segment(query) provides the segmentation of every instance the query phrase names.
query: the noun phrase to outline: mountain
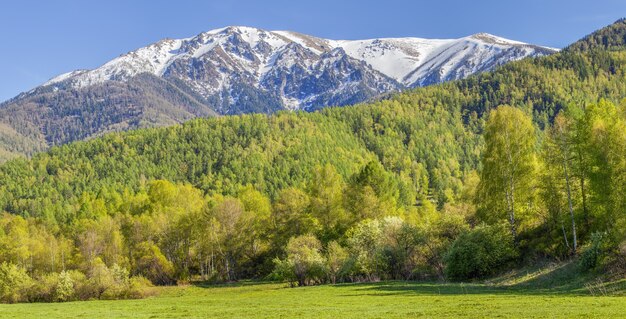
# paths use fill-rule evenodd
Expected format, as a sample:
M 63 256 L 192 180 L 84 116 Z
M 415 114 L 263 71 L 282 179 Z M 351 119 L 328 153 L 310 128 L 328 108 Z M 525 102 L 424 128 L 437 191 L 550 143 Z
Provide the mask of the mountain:
M 539 129 L 548 127 L 557 113 L 564 108 L 581 108 L 602 99 L 618 102 L 626 96 L 626 50 L 591 50 L 577 51 L 566 50 L 549 56 L 513 62 L 495 70 L 462 80 L 408 90 L 379 101 L 354 106 L 325 108 L 317 112 L 281 112 L 271 115 L 262 114 L 227 116 L 193 120 L 181 125 L 110 134 L 103 137 L 56 147 L 29 160 L 15 160 L 0 166 L 0 208 L 12 213 L 36 216 L 68 214 L 68 207 L 80 207 L 81 193 L 105 196 L 114 189 L 122 193 L 127 189 L 139 189 L 145 180 L 160 179 L 188 183 L 208 192 L 235 194 L 240 185 L 253 184 L 264 193 L 274 196 L 282 189 L 303 184 L 309 176 L 312 167 L 320 163 L 332 163 L 346 179 L 368 161 L 375 160 L 413 192 L 419 190 L 441 205 L 461 195 L 463 181 L 468 173 L 477 170 L 482 150 L 482 135 L 485 115 L 495 107 L 505 104 L 519 108 L 531 116 Z M 54 212 L 44 209 L 48 201 L 72 204 L 53 208 Z M 143 81 L 166 83 L 154 76 L 144 76 Z
M 8 158 L 23 154 L 31 155 L 50 146 L 101 135 L 108 132 L 181 123 L 195 117 L 202 117 L 220 114 L 269 113 L 281 110 L 315 110 L 325 106 L 356 104 L 389 92 L 463 78 L 524 57 L 548 55 L 557 50 L 517 42 L 482 33 L 458 39 L 436 40 L 409 38 L 358 40 L 329 40 L 287 31 L 268 31 L 246 27 L 228 27 L 202 33 L 194 37 L 183 39 L 166 39 L 123 55 L 94 70 L 78 70 L 61 75 L 0 105 L 0 158 Z
M 510 265 L 527 265 L 528 261 L 570 258 L 576 250 L 570 238 L 577 238 L 580 260 L 593 259 L 593 266 L 583 262 L 571 264 L 578 269 L 602 273 L 614 268 L 616 278 L 624 274 L 622 247 L 626 238 L 626 106 L 626 50 L 617 39 L 607 46 L 596 44 L 626 33 L 626 24 L 617 24 L 570 46 L 581 47 L 534 59 L 525 59 L 461 80 L 407 90 L 384 99 L 353 106 L 325 108 L 317 112 L 279 112 L 271 114 L 248 114 L 194 119 L 180 125 L 119 132 L 52 148 L 29 159 L 15 159 L 0 166 L 0 210 L 7 213 L 0 217 L 1 257 L 36 274 L 61 269 L 88 271 L 91 264 L 128 265 L 132 274 L 151 275 L 155 283 L 203 276 L 214 266 L 219 279 L 266 278 L 293 238 L 304 234 L 345 248 L 349 276 L 367 277 L 366 270 L 358 266 L 360 256 L 379 256 L 367 263 L 382 271 L 374 278 L 394 278 L 395 269 L 404 269 L 415 278 L 435 278 L 436 274 L 450 276 L 451 252 L 480 250 L 486 259 L 503 251 L 494 242 L 506 240 L 518 256 Z M 500 235 L 481 235 L 482 230 L 498 228 Z M 159 83 L 159 77 L 144 75 L 141 81 Z M 466 272 L 468 278 L 485 276 L 478 271 Z M 191 91 L 178 96 L 196 99 Z M 387 242 L 403 245 L 388 250 Z M 397 264 L 398 255 L 411 263 Z M 484 265 L 471 260 L 473 270 Z M 592 248 L 595 242 L 607 248 Z
M 584 52 L 594 50 L 608 50 L 612 51 L 617 50 L 622 50 L 626 49 L 626 17 L 618 20 L 614 23 L 592 33 L 586 36 L 580 40 L 572 44 L 565 49 L 566 51 L 575 52 Z
M 463 78 L 475 73 L 489 70 L 498 65 L 525 57 L 551 54 L 556 50 L 513 41 L 482 33 L 459 39 L 437 40 L 414 38 L 397 38 L 343 41 L 329 40 L 287 31 L 268 31 L 247 27 L 229 27 L 206 32 L 188 39 L 166 39 L 123 55 L 94 70 L 80 70 L 61 75 L 47 82 L 43 86 L 79 89 L 113 81 L 127 81 L 137 75 L 147 73 L 164 79 L 178 81 L 202 97 L 221 115 L 250 112 L 241 100 L 249 95 L 241 86 L 268 95 L 274 109 L 299 109 L 310 110 L 324 106 L 352 104 L 385 92 Z

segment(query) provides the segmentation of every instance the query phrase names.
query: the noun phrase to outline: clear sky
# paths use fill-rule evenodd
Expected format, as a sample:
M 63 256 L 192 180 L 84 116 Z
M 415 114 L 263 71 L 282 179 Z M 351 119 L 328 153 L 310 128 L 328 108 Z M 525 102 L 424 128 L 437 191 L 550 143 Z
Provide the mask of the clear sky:
M 61 73 L 77 69 L 94 68 L 121 54 L 167 37 L 174 38 L 190 37 L 204 31 L 230 25 L 243 25 L 272 30 L 291 30 L 331 39 L 352 39 L 386 37 L 456 38 L 480 32 L 485 32 L 520 41 L 560 48 L 601 27 L 609 24 L 626 15 L 626 0 L 518 0 L 514 1 L 504 0 L 314 0 L 202 1 L 180 0 L 104 0 L 100 1 L 82 0 L 1 0 L 0 8 L 0 102 L 30 89 Z

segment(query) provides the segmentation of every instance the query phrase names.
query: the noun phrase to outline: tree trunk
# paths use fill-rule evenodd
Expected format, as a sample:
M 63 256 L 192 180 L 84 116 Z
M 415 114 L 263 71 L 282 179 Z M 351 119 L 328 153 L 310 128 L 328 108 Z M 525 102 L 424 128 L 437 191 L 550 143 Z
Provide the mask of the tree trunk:
M 572 254 L 576 255 L 577 247 L 577 237 L 576 226 L 573 208 L 572 198 L 571 194 L 570 179 L 568 171 L 567 161 L 565 157 L 563 159 L 564 178 L 565 176 L 567 194 L 569 210 L 570 214 L 572 229 L 573 243 L 572 250 Z
M 514 196 L 514 188 L 515 190 L 513 179 L 511 176 L 510 181 L 509 191 L 506 192 L 507 202 L 507 207 L 511 232 L 515 244 L 516 246 L 518 242 L 517 238 L 517 234 L 515 214 L 515 210 L 514 203 L 515 205 Z
M 565 244 L 568 250 L 570 250 L 570 247 L 569 243 L 565 229 L 563 220 L 560 217 L 560 212 L 559 213 L 559 218 L 561 222 L 561 227 L 565 242 Z M 560 211 L 560 209 L 558 210 Z
M 509 167 L 508 168 L 509 171 L 508 192 L 506 192 L 509 220 L 511 231 L 515 246 L 518 245 L 516 224 L 515 215 L 515 198 L 514 194 L 515 190 L 515 165 L 513 161 L 513 157 L 508 132 L 505 132 L 506 136 L 507 146 L 506 150 L 507 154 Z
M 583 218 L 584 224 L 587 230 L 589 227 L 589 219 L 587 205 L 585 186 L 585 177 L 583 169 L 579 169 L 580 173 L 581 196 L 582 198 Z M 580 150 L 578 150 L 579 164 L 581 168 L 583 165 L 583 159 L 582 154 Z

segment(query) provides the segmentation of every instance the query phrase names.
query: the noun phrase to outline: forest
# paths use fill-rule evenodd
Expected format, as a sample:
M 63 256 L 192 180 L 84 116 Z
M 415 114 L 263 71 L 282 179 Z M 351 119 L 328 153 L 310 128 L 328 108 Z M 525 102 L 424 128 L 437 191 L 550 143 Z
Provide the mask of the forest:
M 152 294 L 152 285 L 170 285 L 196 281 L 227 282 L 245 279 L 281 280 L 297 286 L 327 283 L 387 280 L 477 280 L 544 259 L 557 260 L 576 259 L 581 272 L 625 271 L 626 267 L 626 104 L 622 99 L 626 96 L 626 22 L 622 19 L 554 55 L 515 62 L 465 80 L 403 92 L 372 103 L 311 112 L 285 112 L 200 119 L 167 128 L 137 130 L 54 147 L 29 159 L 14 159 L 0 166 L 0 300 L 4 302 L 134 298 Z

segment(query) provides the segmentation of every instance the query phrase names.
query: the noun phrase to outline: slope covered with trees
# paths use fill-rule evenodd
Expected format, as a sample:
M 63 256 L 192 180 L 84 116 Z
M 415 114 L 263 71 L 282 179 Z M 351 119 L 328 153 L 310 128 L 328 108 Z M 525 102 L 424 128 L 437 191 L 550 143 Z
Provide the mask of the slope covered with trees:
M 564 258 L 579 254 L 584 270 L 613 265 L 624 267 L 626 206 L 626 108 L 620 100 L 626 96 L 626 54 L 618 40 L 603 46 L 587 45 L 547 57 L 523 60 L 466 80 L 406 92 L 375 103 L 303 113 L 298 112 L 199 119 L 178 126 L 110 134 L 98 139 L 56 147 L 29 160 L 17 159 L 0 166 L 0 208 L 8 213 L 2 218 L 0 259 L 26 276 L 38 278 L 67 269 L 85 274 L 88 281 L 103 269 L 125 269 L 124 283 L 130 275 L 147 277 L 154 284 L 171 284 L 178 280 L 203 279 L 228 280 L 277 276 L 299 285 L 364 279 L 446 277 L 454 279 L 480 278 L 537 258 Z M 626 30 L 623 20 L 599 32 L 613 39 Z M 23 291 L 16 300 L 34 300 L 31 285 L 10 283 Z

